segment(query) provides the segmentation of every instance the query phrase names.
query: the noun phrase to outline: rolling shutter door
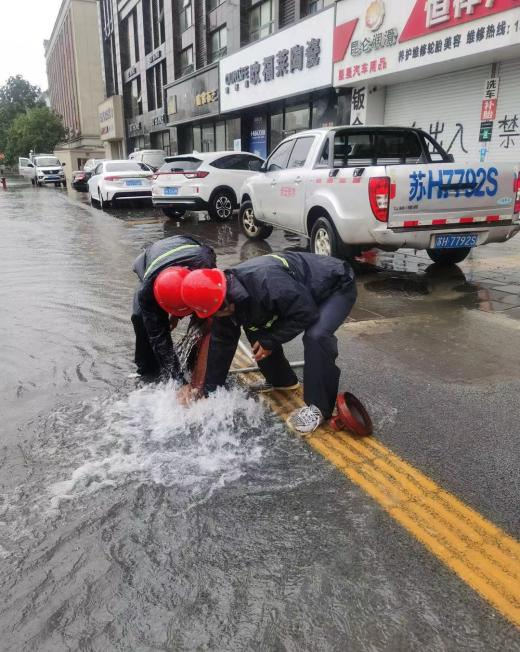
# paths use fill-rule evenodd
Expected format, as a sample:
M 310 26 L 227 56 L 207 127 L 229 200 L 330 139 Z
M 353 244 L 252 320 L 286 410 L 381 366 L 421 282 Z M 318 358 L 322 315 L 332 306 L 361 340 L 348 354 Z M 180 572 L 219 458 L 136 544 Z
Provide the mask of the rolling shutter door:
M 485 80 L 491 77 L 491 64 L 476 68 L 394 85 L 387 88 L 384 123 L 388 125 L 413 126 L 419 127 L 428 132 L 447 150 L 454 155 L 456 161 L 472 160 L 478 162 L 482 145 L 479 141 L 479 135 L 481 108 L 484 92 Z

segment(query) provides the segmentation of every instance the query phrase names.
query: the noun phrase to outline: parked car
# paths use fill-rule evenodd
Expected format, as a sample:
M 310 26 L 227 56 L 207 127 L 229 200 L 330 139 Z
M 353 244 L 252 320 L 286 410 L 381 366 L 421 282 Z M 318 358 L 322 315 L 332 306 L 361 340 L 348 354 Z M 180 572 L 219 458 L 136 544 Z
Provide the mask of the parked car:
M 88 181 L 91 176 L 93 171 L 97 165 L 103 161 L 103 159 L 88 159 L 84 165 L 82 171 L 76 171 L 72 173 L 72 187 L 76 190 L 82 192 L 88 192 Z
M 162 150 L 137 150 L 129 155 L 129 160 L 133 160 L 144 163 L 150 167 L 155 171 L 157 170 L 164 164 L 166 156 L 166 152 Z
M 188 210 L 200 211 L 207 210 L 212 220 L 221 221 L 228 220 L 239 204 L 240 189 L 245 179 L 259 169 L 263 162 L 258 156 L 245 152 L 222 151 L 211 153 L 196 153 L 168 158 L 168 162 L 164 164 L 154 176 L 152 187 L 152 199 L 154 206 L 159 206 L 168 217 L 181 217 Z
M 151 198 L 151 179 L 154 172 L 146 165 L 137 161 L 121 160 L 110 160 L 98 163 L 88 182 L 89 201 L 93 204 L 97 204 L 103 209 L 116 202 Z
M 30 179 L 32 184 L 39 187 L 44 185 L 53 184 L 57 187 L 61 186 L 66 187 L 65 173 L 63 168 L 65 164 L 61 163 L 57 157 L 52 154 L 30 154 L 30 157 L 19 157 L 19 173 L 23 176 Z
M 402 248 L 425 249 L 433 261 L 447 264 L 461 262 L 475 246 L 505 241 L 520 231 L 520 177 L 512 164 L 457 163 L 430 135 L 419 129 L 396 127 L 358 127 L 350 126 L 300 132 L 282 141 L 269 157 L 259 173 L 248 178 L 241 191 L 239 220 L 244 233 L 251 239 L 264 239 L 277 227 L 309 237 L 311 251 L 322 255 L 347 256 L 375 247 L 390 251 Z

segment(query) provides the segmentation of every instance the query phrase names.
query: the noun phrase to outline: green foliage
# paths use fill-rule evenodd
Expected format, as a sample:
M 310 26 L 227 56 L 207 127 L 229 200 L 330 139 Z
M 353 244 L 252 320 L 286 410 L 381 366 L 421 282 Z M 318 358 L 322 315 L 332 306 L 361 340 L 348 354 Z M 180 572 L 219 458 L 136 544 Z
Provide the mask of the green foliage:
M 37 106 L 17 116 L 13 122 L 8 132 L 6 153 L 8 162 L 14 164 L 19 156 L 27 156 L 30 150 L 38 152 L 52 153 L 56 145 L 65 138 L 66 132 L 60 116 L 45 106 Z
M 41 99 L 41 91 L 39 87 L 32 85 L 20 75 L 9 78 L 4 86 L 0 87 L 0 151 L 5 152 L 7 147 L 8 133 L 13 122 L 19 114 L 23 113 L 30 108 L 46 106 Z

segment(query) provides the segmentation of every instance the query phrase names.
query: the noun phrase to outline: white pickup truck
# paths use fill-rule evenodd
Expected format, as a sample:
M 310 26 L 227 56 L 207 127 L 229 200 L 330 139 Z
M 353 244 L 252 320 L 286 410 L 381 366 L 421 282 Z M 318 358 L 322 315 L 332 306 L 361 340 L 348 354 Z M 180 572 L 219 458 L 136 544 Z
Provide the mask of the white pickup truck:
M 322 255 L 351 256 L 374 247 L 389 251 L 401 248 L 426 249 L 432 261 L 450 264 L 462 261 L 475 246 L 506 241 L 520 230 L 520 176 L 513 164 L 458 163 L 428 134 L 419 129 L 399 127 L 361 127 L 349 126 L 300 132 L 282 141 L 257 173 L 249 177 L 242 187 L 239 218 L 242 230 L 250 239 L 265 239 L 277 227 L 309 237 L 311 251 Z

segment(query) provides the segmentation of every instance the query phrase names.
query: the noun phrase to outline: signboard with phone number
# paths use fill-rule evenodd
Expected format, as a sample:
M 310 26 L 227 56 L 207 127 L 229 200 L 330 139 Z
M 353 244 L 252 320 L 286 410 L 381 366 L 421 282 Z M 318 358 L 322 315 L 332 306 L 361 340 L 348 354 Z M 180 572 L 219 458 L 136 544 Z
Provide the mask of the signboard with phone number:
M 496 195 L 498 190 L 498 170 L 494 167 L 485 168 L 481 167 L 477 169 L 470 168 L 429 170 L 427 173 L 420 170 L 410 173 L 409 178 L 410 183 L 409 196 L 410 201 L 420 201 L 424 199 L 446 199 L 450 197 L 492 197 Z

